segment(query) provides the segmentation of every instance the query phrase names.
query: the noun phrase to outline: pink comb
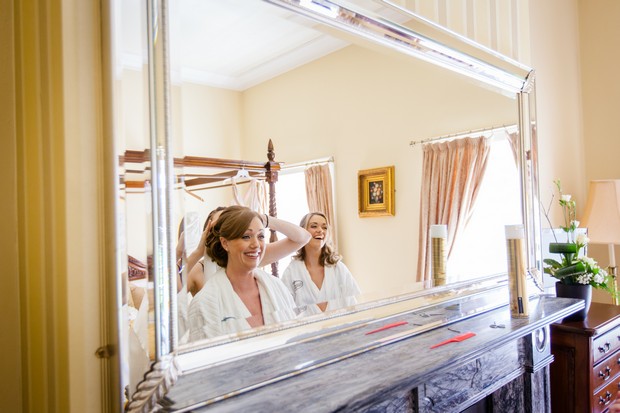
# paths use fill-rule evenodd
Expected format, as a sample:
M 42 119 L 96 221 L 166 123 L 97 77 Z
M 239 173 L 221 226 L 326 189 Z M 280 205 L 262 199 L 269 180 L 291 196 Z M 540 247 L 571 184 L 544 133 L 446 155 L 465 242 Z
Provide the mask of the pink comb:
M 451 338 L 434 345 L 429 348 L 433 349 L 443 345 L 454 342 L 460 342 L 470 338 L 476 335 L 476 334 L 472 332 L 468 332 Z
M 404 325 L 409 323 L 406 321 L 398 321 L 400 322 L 396 322 L 389 324 L 383 326 L 374 330 L 364 333 L 367 335 L 375 333 L 382 331 L 399 326 Z

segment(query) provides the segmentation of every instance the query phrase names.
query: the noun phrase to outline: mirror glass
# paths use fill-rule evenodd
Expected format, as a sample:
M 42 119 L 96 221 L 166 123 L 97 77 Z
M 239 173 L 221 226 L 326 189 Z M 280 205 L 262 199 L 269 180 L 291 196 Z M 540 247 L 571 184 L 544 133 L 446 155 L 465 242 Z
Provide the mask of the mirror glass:
M 240 160 L 242 165 L 267 162 L 267 142 L 273 141 L 276 162 L 281 162 L 280 180 L 276 185 L 278 215 L 296 223 L 308 209 L 298 191 L 300 183 L 290 176 L 303 174 L 304 166 L 327 160 L 332 172 L 335 213 L 332 229 L 337 237 L 339 252 L 360 288 L 357 303 L 367 303 L 431 287 L 422 281 L 417 271 L 420 233 L 420 200 L 423 153 L 421 141 L 429 138 L 479 136 L 491 136 L 492 148 L 484 184 L 467 228 L 456 241 L 447 263 L 449 280 L 457 282 L 505 272 L 504 225 L 522 223 L 519 177 L 507 136 L 518 122 L 516 97 L 483 85 L 467 77 L 325 25 L 264 1 L 230 0 L 180 0 L 169 3 L 170 149 L 175 159 L 174 198 L 174 234 L 183 219 L 183 247 L 188 254 L 197 246 L 206 217 L 213 208 L 232 204 L 232 187 L 219 185 L 217 180 L 194 186 L 187 185 L 190 179 L 236 174 L 229 169 L 190 166 L 181 160 L 196 157 Z M 140 286 L 148 293 L 148 264 L 151 246 L 148 146 L 147 78 L 144 29 L 128 22 L 144 21 L 144 13 L 138 0 L 118 3 L 120 95 L 122 104 L 114 107 L 122 129 L 119 156 L 124 157 L 124 206 L 129 266 L 144 268 L 145 278 L 129 281 L 130 289 Z M 395 211 L 394 216 L 361 217 L 358 213 L 358 171 L 394 165 Z M 407 16 L 372 1 L 356 1 L 365 8 L 406 26 Z M 246 196 L 248 187 L 239 186 L 237 196 Z M 280 267 L 281 275 L 288 261 L 282 260 Z M 181 265 L 183 278 L 188 270 Z M 322 8 L 321 2 L 308 2 Z
M 411 141 L 489 127 L 516 125 L 517 105 L 514 98 L 478 84 L 465 77 L 414 58 L 381 48 L 264 2 L 183 0 L 170 3 L 170 64 L 172 84 L 172 145 L 175 158 L 194 156 L 266 162 L 267 142 L 272 139 L 277 161 L 283 162 L 282 186 L 287 177 L 286 165 L 332 157 L 338 249 L 362 291 L 359 301 L 375 300 L 426 287 L 416 275 L 419 234 L 419 217 L 423 145 L 410 145 Z M 464 280 L 505 271 L 505 249 L 502 241 L 504 224 L 520 223 L 521 218 L 518 174 L 504 131 L 493 131 L 494 151 L 490 161 L 487 185 L 504 192 L 486 191 L 480 196 L 478 209 L 494 211 L 472 216 L 471 227 L 456 244 L 447 265 L 452 281 Z M 358 170 L 395 165 L 395 216 L 360 218 L 358 214 Z M 212 208 L 232 203 L 232 189 L 205 185 L 202 189 L 178 190 L 178 220 L 189 214 L 196 214 L 199 229 Z M 277 198 L 277 210 L 294 211 L 300 199 L 287 188 Z M 214 174 L 216 170 L 177 170 L 186 177 Z M 304 212 L 303 199 L 297 216 L 285 216 L 297 224 Z M 387 10 L 377 10 L 403 22 L 404 17 Z M 194 231 L 193 242 L 186 237 L 186 245 L 195 245 L 200 234 Z

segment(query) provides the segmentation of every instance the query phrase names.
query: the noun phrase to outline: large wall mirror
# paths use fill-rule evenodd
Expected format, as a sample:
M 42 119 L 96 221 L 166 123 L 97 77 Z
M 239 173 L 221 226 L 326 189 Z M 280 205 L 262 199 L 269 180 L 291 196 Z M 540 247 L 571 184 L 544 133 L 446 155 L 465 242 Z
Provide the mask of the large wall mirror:
M 121 166 L 121 203 L 124 227 L 122 269 L 127 298 L 124 303 L 131 328 L 125 326 L 127 393 L 130 399 L 146 370 L 170 354 L 191 354 L 195 366 L 218 362 L 240 338 L 252 338 L 259 348 L 269 348 L 269 333 L 283 328 L 266 326 L 243 334 L 190 343 L 178 335 L 178 312 L 188 305 L 177 297 L 175 252 L 181 235 L 186 252 L 197 246 L 204 220 L 214 207 L 230 205 L 233 194 L 228 178 L 240 171 L 186 162 L 189 158 L 239 160 L 238 169 L 266 163 L 268 142 L 272 141 L 281 179 L 319 161 L 331 165 L 335 211 L 334 228 L 339 252 L 359 285 L 358 305 L 326 316 L 337 326 L 335 315 L 352 313 L 434 287 L 418 272 L 423 150 L 422 140 L 485 135 L 493 141 L 485 185 L 467 227 L 453 247 L 448 264 L 449 279 L 457 286 L 492 276 L 505 277 L 504 224 L 524 224 L 527 230 L 528 268 L 538 283 L 539 253 L 533 72 L 528 68 L 474 44 L 385 1 L 215 0 L 146 1 L 113 2 L 116 140 Z M 358 171 L 391 165 L 395 172 L 395 215 L 364 218 L 358 214 Z M 283 183 L 275 183 L 277 206 L 291 220 L 298 223 L 304 207 L 299 195 Z M 309 325 L 320 319 L 315 316 L 296 323 Z

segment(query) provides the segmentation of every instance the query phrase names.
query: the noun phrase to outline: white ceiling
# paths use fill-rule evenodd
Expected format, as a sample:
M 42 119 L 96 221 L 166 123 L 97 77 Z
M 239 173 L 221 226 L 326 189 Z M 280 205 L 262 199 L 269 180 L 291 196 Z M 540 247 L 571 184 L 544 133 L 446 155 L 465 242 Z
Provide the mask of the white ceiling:
M 169 0 L 171 75 L 173 83 L 189 82 L 236 90 L 246 89 L 346 46 L 347 42 L 325 34 L 314 27 L 308 20 L 262 1 L 240 0 Z M 116 66 L 118 70 L 127 69 L 141 70 L 146 61 L 146 12 L 143 0 L 115 0 L 116 44 L 122 56 Z M 371 4 L 376 8 L 376 3 L 365 1 L 366 5 Z

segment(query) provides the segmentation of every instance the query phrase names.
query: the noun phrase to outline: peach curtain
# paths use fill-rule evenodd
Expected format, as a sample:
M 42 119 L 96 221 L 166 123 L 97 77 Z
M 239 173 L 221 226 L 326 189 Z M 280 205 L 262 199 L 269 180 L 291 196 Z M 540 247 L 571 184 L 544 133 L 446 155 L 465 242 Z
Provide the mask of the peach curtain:
M 327 218 L 328 222 L 332 228 L 331 234 L 334 247 L 337 249 L 337 244 L 336 227 L 333 204 L 332 182 L 329 164 L 312 165 L 305 170 L 305 177 L 307 201 L 310 212 L 322 212 Z
M 533 182 L 533 188 L 538 188 L 538 169 L 537 167 L 538 163 L 537 154 L 538 152 L 537 147 L 536 126 L 532 126 L 531 133 L 531 145 L 530 150 L 526 150 L 525 156 L 529 162 L 527 162 L 527 172 L 530 177 L 531 182 Z M 519 168 L 518 162 L 519 140 L 519 132 L 514 132 L 512 133 L 508 133 L 508 138 L 517 167 Z
M 423 145 L 423 166 L 420 211 L 420 227 L 417 281 L 428 281 L 432 279 L 431 270 L 431 261 L 430 240 L 428 236 L 430 226 L 434 224 L 446 224 L 448 229 L 447 251 L 449 256 L 457 235 L 464 227 L 471 214 L 486 168 L 490 146 L 490 139 L 483 137 L 477 138 L 466 138 L 445 142 Z

